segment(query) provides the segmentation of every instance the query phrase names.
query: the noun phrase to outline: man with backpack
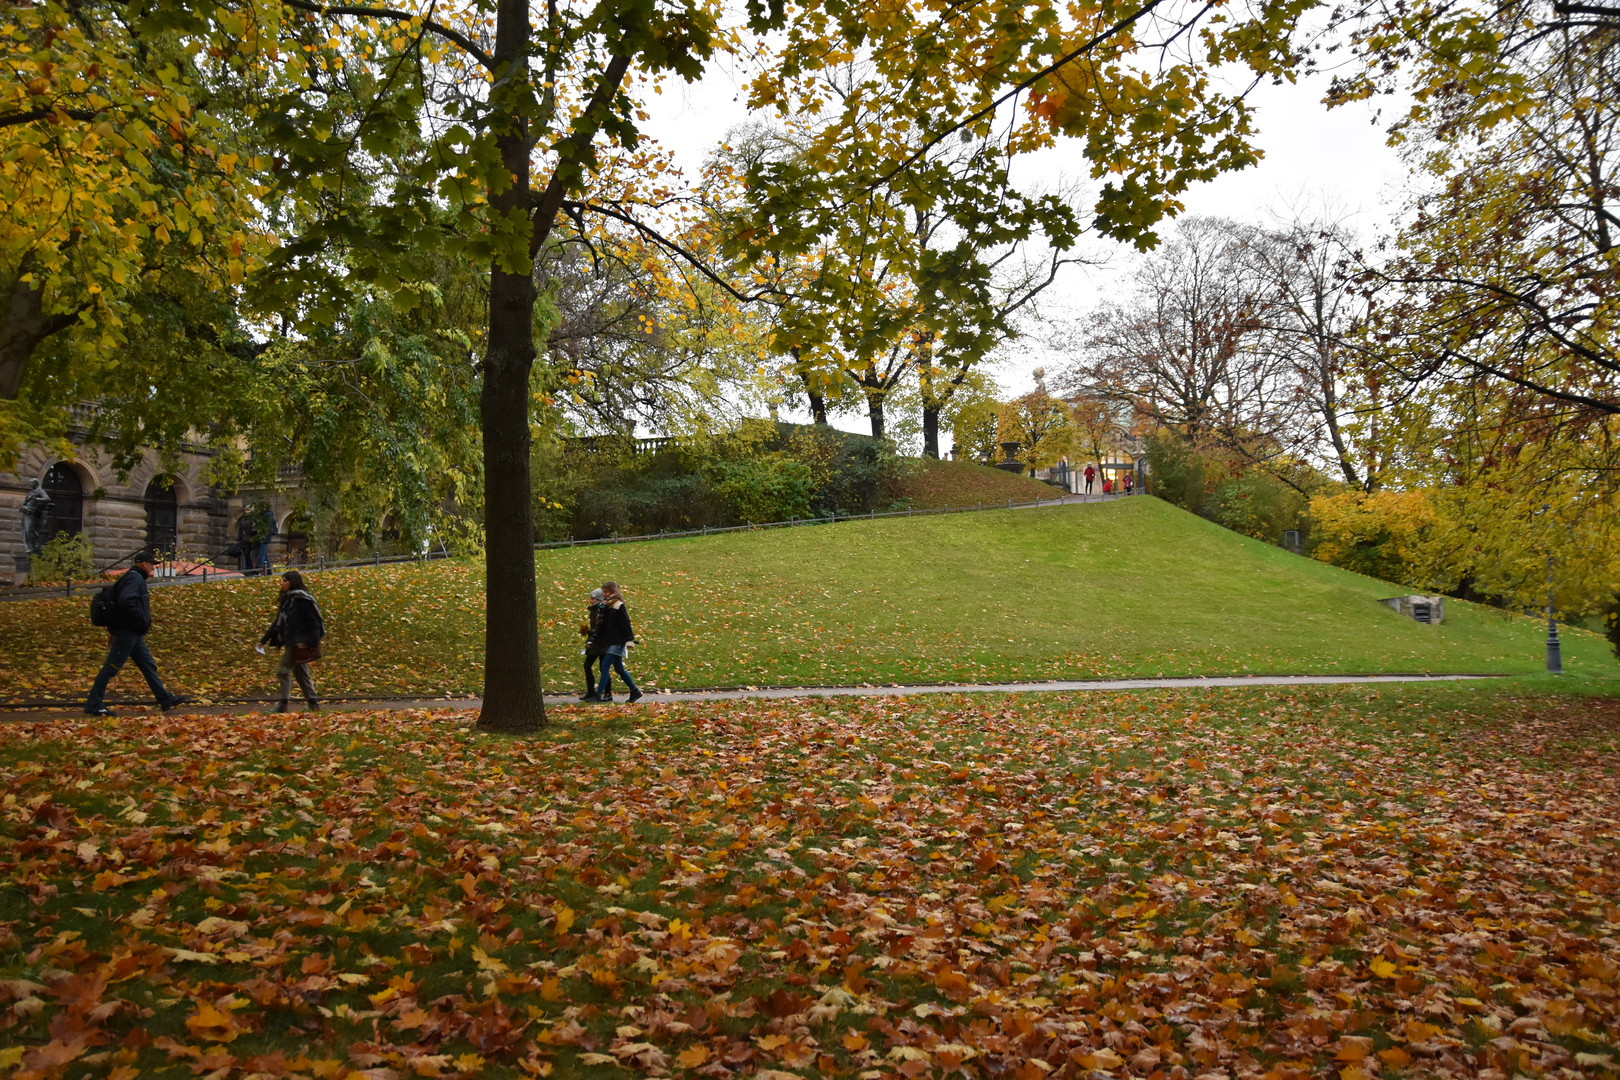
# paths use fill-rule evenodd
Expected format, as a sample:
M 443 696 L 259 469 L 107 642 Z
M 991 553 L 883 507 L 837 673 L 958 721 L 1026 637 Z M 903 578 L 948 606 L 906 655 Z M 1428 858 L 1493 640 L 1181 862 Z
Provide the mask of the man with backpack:
M 162 684 L 155 662 L 143 639 L 151 627 L 150 601 L 146 580 L 155 572 L 158 560 L 154 552 L 148 549 L 136 554 L 131 568 L 114 583 L 96 594 L 91 603 L 91 623 L 108 629 L 109 652 L 86 701 L 84 710 L 87 715 L 103 717 L 114 715 L 104 704 L 106 687 L 128 660 L 133 659 L 163 711 L 167 712 L 192 700 L 189 696 L 171 694 Z

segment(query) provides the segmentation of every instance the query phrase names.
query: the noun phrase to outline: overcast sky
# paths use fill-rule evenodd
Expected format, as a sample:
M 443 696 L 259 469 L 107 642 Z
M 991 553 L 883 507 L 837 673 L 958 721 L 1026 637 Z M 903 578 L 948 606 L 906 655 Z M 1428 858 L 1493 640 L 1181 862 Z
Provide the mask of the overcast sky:
M 1195 187 L 1183 197 L 1188 213 L 1261 221 L 1299 209 L 1344 218 L 1367 239 L 1392 222 L 1402 202 L 1407 168 L 1384 142 L 1393 108 L 1386 102 L 1382 118 L 1373 103 L 1358 103 L 1329 111 L 1321 102 L 1328 79 L 1320 74 L 1291 85 L 1258 87 L 1249 95 L 1264 157 L 1258 166 Z M 648 130 L 675 154 L 690 178 L 695 176 L 705 156 L 732 128 L 749 120 L 739 77 L 717 64 L 703 81 L 689 86 L 678 83 L 653 100 Z M 1043 297 L 1045 312 L 1059 321 L 1074 319 L 1118 292 L 1136 256 L 1128 246 L 1111 244 L 1094 246 L 1089 253 L 1106 261 L 1103 267 L 1069 267 Z M 1062 180 L 1085 179 L 1086 167 L 1078 142 L 1015 162 L 1013 182 L 1023 188 L 1053 188 Z M 1015 395 L 1032 389 L 1032 369 L 1062 363 L 1042 342 L 1026 338 L 1010 346 L 995 372 L 1004 389 Z M 868 431 L 864 414 L 834 418 L 834 425 L 852 431 Z

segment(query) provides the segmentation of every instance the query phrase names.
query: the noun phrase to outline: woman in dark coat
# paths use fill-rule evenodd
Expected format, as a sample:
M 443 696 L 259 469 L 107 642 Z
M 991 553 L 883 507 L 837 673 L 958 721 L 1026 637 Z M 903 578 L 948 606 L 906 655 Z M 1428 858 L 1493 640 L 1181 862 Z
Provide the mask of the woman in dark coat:
M 628 650 L 636 643 L 624 599 L 615 582 L 609 581 L 602 586 L 606 603 L 595 638 L 596 642 L 604 648 L 600 679 L 596 700 L 605 703 L 611 703 L 611 671 L 615 669 L 631 691 L 627 702 L 634 703 L 643 696 L 626 670 L 624 660 Z
M 261 646 L 265 644 L 284 649 L 276 672 L 279 678 L 279 694 L 277 711 L 288 712 L 292 677 L 296 676 L 311 711 L 318 711 L 319 704 L 311 677 L 308 659 L 295 659 L 299 646 L 318 647 L 325 634 L 323 619 L 314 598 L 305 588 L 301 575 L 296 570 L 282 574 L 281 594 L 276 617 L 261 639 Z

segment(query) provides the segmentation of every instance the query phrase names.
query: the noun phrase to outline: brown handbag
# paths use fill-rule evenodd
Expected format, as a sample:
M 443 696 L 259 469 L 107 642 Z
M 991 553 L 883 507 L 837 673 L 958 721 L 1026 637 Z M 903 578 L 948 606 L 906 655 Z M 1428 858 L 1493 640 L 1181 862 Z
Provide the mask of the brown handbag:
M 309 663 L 321 659 L 322 654 L 319 644 L 299 642 L 291 645 L 291 655 L 294 663 Z

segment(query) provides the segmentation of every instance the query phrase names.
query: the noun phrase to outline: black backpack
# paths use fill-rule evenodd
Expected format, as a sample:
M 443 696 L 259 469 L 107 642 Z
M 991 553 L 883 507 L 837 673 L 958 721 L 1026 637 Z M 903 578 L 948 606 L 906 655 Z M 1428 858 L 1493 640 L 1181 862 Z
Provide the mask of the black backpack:
M 117 604 L 117 587 L 123 580 L 121 576 L 117 581 L 100 589 L 92 598 L 89 611 L 91 626 L 105 628 L 111 627 Z

